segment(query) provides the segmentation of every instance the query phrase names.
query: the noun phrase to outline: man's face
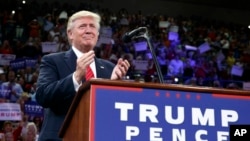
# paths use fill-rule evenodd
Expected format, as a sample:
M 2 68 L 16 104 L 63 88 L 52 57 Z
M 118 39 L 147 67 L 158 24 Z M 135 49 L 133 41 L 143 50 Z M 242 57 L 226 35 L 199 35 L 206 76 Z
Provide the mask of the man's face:
M 8 76 L 8 80 L 11 82 L 14 82 L 15 80 L 15 73 L 13 72 L 9 72 Z
M 12 124 L 6 124 L 4 127 L 4 131 L 7 132 L 11 132 L 12 130 Z
M 93 18 L 89 17 L 83 17 L 74 21 L 74 25 L 72 29 L 68 31 L 68 36 L 71 41 L 73 46 L 74 46 L 78 49 L 83 52 L 87 52 L 93 49 L 95 46 L 97 42 L 99 33 L 98 30 L 98 28 Z

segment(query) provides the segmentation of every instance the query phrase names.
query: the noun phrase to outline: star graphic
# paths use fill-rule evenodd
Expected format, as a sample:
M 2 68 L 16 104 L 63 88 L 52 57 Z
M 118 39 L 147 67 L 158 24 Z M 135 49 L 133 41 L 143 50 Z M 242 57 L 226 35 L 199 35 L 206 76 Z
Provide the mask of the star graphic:
M 168 92 L 164 95 L 168 98 L 170 97 L 170 93 Z
M 198 100 L 202 99 L 201 98 L 201 97 L 198 93 L 196 96 L 197 101 Z
M 179 99 L 180 98 L 180 94 L 178 93 L 176 93 L 176 98 Z
M 188 92 L 186 95 L 186 99 L 190 99 L 191 97 L 191 96 Z
M 161 96 L 160 95 L 160 94 L 157 90 L 155 93 L 156 98 L 157 97 Z

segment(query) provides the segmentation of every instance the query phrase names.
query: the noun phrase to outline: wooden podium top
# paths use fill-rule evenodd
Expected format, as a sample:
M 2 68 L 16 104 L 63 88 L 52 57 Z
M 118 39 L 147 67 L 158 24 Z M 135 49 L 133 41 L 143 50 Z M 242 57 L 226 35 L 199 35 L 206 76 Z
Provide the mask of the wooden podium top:
M 79 104 L 84 93 L 85 93 L 89 90 L 91 85 L 111 86 L 117 86 L 133 88 L 149 88 L 163 90 L 168 90 L 187 91 L 197 92 L 208 93 L 216 93 L 223 94 L 242 95 L 249 95 L 250 97 L 250 92 L 245 90 L 226 89 L 222 88 L 205 87 L 199 86 L 195 86 L 176 84 L 170 84 L 150 83 L 138 82 L 126 80 L 116 80 L 98 79 L 91 79 L 91 80 L 85 83 L 81 86 L 74 99 L 68 113 L 66 117 L 59 133 L 59 137 L 63 138 L 72 118 L 75 111 Z
M 196 86 L 177 84 L 163 84 L 157 83 L 141 82 L 137 82 L 129 80 L 118 81 L 116 80 L 98 79 L 92 79 L 91 81 L 90 79 L 90 84 L 106 85 L 111 86 L 121 86 L 125 87 L 144 88 L 153 88 L 167 90 L 172 90 L 187 91 L 202 92 L 206 92 L 211 93 L 209 92 L 218 93 L 224 94 L 223 93 L 229 94 L 233 94 L 244 95 L 249 94 L 250 96 L 250 92 L 245 90 L 227 89 L 223 88 L 219 88 L 200 86 Z

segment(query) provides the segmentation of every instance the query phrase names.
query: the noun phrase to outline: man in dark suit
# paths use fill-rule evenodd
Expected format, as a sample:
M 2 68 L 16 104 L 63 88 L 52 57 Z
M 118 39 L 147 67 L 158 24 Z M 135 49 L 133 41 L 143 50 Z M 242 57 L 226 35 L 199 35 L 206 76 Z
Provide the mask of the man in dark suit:
M 105 60 L 96 58 L 93 49 L 97 42 L 99 33 L 100 25 L 100 16 L 95 13 L 87 11 L 81 11 L 74 14 L 69 18 L 67 28 L 67 33 L 69 42 L 72 46 L 70 50 L 65 52 L 56 53 L 47 55 L 42 58 L 38 80 L 37 86 L 36 97 L 37 102 L 44 107 L 44 119 L 42 128 L 39 137 L 39 141 L 62 141 L 58 136 L 59 130 L 64 120 L 72 101 L 82 82 L 87 80 L 86 79 L 87 68 L 89 65 L 91 69 L 95 78 L 105 78 L 109 79 L 114 80 L 120 79 L 125 76 L 130 66 L 129 62 L 120 58 L 115 66 L 113 63 L 112 63 Z

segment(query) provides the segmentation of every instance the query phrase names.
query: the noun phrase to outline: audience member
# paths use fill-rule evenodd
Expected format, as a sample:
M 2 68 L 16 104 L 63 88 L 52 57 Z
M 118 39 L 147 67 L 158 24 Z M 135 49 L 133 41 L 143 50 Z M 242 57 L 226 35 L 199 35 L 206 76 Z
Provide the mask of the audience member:
M 13 48 L 11 46 L 9 42 L 9 40 L 4 40 L 3 44 L 0 49 L 0 54 L 13 54 L 14 52 L 13 53 Z
M 5 134 L 4 133 L 0 133 L 0 141 L 5 141 Z
M 182 60 L 180 59 L 180 55 L 178 54 L 176 54 L 174 58 L 175 59 L 170 60 L 170 62 L 168 66 L 168 76 L 172 78 L 177 77 L 177 78 L 181 78 L 183 74 L 184 69 L 184 65 Z
M 9 121 L 5 121 L 7 122 L 4 122 L 2 130 L 4 130 L 1 132 L 5 134 L 5 141 L 18 141 L 18 139 L 21 135 L 21 133 L 23 126 L 22 121 L 18 123 L 16 123 Z M 17 124 L 16 128 L 15 125 L 15 124 Z
M 8 77 L 8 81 L 3 83 L 2 82 L 1 89 L 3 91 L 5 91 L 1 94 L 6 98 L 6 100 L 10 102 L 14 102 L 15 103 L 20 97 L 23 92 L 23 90 L 20 84 L 18 83 L 16 83 L 16 76 L 15 71 L 9 71 L 7 75 Z
M 26 127 L 26 132 L 23 136 L 23 141 L 37 141 L 38 140 L 38 136 L 39 136 L 37 131 L 37 127 L 34 122 L 29 122 Z

